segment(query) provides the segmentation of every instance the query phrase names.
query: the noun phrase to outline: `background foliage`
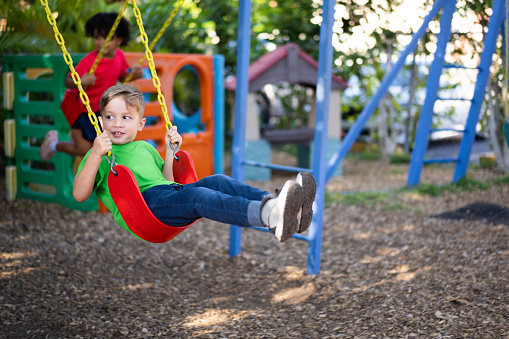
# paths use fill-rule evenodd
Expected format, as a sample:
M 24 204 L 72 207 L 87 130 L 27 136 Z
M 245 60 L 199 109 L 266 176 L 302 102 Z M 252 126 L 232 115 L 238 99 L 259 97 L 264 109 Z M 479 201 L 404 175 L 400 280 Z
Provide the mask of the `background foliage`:
M 393 55 L 397 57 L 413 32 L 411 24 L 420 22 L 433 3 L 433 0 L 422 0 L 418 10 L 409 17 L 397 17 L 397 9 L 406 3 L 402 0 L 338 0 L 336 4 L 336 22 L 333 29 L 334 59 L 333 73 L 347 80 L 356 77 L 359 93 L 343 97 L 343 112 L 359 112 L 373 94 L 387 70 L 387 55 Z M 226 76 L 235 74 L 237 27 L 239 1 L 187 0 L 156 46 L 155 51 L 174 53 L 224 54 Z M 318 51 L 321 15 L 321 0 L 252 0 L 251 62 L 281 44 L 292 42 L 314 58 L 318 59 Z M 39 0 L 3 0 L 0 4 L 0 68 L 4 53 L 60 53 Z M 53 12 L 58 13 L 57 22 L 70 52 L 87 52 L 93 49 L 92 40 L 84 37 L 84 24 L 89 17 L 99 11 L 118 11 L 123 1 L 107 0 L 48 0 Z M 153 37 L 170 14 L 177 1 L 157 0 L 138 1 L 149 40 Z M 459 0 L 457 15 L 486 26 L 491 12 L 492 0 Z M 482 40 L 476 39 L 473 32 L 468 30 L 454 33 L 455 48 L 452 55 L 477 58 L 482 50 Z M 417 120 L 421 102 L 415 101 L 413 112 L 395 97 L 388 101 L 395 111 L 391 123 L 405 124 L 404 119 Z M 432 54 L 437 30 L 433 31 L 420 41 L 417 56 L 424 58 Z M 136 23 L 130 8 L 124 16 L 131 21 L 133 38 L 126 51 L 141 51 Z M 409 91 L 413 85 L 416 92 L 425 85 L 427 73 L 419 73 L 415 84 L 411 84 L 409 65 L 404 80 L 403 89 Z M 304 98 L 305 102 L 298 103 L 293 109 L 305 107 L 308 99 Z M 365 46 L 353 47 L 352 42 L 365 42 Z M 495 64 L 501 65 L 500 57 L 495 55 Z M 378 22 L 375 28 L 369 25 L 374 21 Z M 299 93 L 298 89 L 287 92 Z M 499 75 L 503 68 L 498 67 Z M 395 26 L 397 20 L 403 21 Z

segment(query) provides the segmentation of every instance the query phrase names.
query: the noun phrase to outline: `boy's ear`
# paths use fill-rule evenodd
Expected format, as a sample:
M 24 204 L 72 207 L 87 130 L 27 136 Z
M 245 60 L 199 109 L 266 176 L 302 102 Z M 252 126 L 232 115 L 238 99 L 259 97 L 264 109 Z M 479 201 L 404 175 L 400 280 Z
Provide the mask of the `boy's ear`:
M 141 131 L 144 127 L 146 122 L 146 118 L 144 116 L 141 120 L 140 118 L 139 128 L 138 126 L 138 131 Z
M 103 125 L 103 121 L 101 116 L 98 117 L 98 118 L 102 131 L 104 129 Z

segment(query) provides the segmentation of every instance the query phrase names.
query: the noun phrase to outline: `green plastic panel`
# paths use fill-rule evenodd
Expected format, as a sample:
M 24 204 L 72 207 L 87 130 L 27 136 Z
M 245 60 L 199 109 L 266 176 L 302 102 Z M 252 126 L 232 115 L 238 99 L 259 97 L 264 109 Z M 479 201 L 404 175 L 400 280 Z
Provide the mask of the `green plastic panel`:
M 59 140 L 66 141 L 70 139 L 70 128 L 60 108 L 60 104 L 65 91 L 64 80 L 69 70 L 61 54 L 51 54 L 37 55 L 5 55 L 4 64 L 6 71 L 14 72 L 14 99 L 13 108 L 16 130 L 16 146 L 14 156 L 14 160 L 17 170 L 17 193 L 16 198 L 24 198 L 49 202 L 55 202 L 72 209 L 91 211 L 99 209 L 97 199 L 94 194 L 85 202 L 79 203 L 72 198 L 72 193 L 74 157 L 59 152 L 48 162 L 41 161 L 39 154 L 39 146 L 48 131 L 54 129 L 59 132 Z M 73 54 L 72 58 L 75 65 L 86 54 Z

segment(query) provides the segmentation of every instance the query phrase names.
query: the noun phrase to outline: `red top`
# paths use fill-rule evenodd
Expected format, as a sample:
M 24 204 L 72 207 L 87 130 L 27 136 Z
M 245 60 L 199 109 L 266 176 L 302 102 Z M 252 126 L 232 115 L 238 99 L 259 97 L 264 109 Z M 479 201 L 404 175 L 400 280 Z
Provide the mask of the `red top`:
M 85 89 L 89 99 L 91 110 L 94 112 L 98 112 L 100 108 L 100 99 L 102 95 L 107 89 L 116 84 L 120 77 L 123 77 L 129 67 L 123 51 L 117 48 L 114 58 L 110 59 L 102 58 L 99 63 L 95 71 L 96 81 L 94 85 L 87 86 Z M 71 128 L 80 114 L 87 111 L 80 98 L 78 89 L 69 89 L 64 93 L 64 98 L 61 104 L 61 108 Z M 93 51 L 86 55 L 78 64 L 75 69 L 80 77 L 89 72 L 96 58 L 98 51 Z M 70 72 L 68 76 L 72 76 Z

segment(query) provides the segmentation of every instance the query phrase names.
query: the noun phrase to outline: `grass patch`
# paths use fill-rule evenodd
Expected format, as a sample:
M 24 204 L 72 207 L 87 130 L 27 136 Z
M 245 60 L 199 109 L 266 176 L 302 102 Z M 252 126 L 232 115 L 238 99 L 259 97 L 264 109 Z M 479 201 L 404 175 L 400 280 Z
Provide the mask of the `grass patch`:
M 509 184 L 509 176 L 505 176 L 503 177 L 497 178 L 493 180 L 493 183 L 496 184 Z
M 434 197 L 443 195 L 446 192 L 456 193 L 466 191 L 487 190 L 495 184 L 509 184 L 509 177 L 505 177 L 493 179 L 482 181 L 466 177 L 458 181 L 459 182 L 444 185 L 428 184 L 421 184 L 414 189 L 417 194 L 426 195 Z
M 400 199 L 398 197 L 399 193 L 403 190 L 393 190 L 395 191 L 379 192 L 374 191 L 368 192 L 357 192 L 345 194 L 340 194 L 334 195 L 334 198 L 342 203 L 349 205 L 362 206 L 368 206 L 383 211 L 401 210 L 406 208 L 404 204 L 400 203 Z
M 411 154 L 407 154 L 403 153 L 401 154 L 394 154 L 390 156 L 390 163 L 393 164 L 409 164 L 411 159 Z
M 377 161 L 381 159 L 381 155 L 377 152 L 360 152 L 362 153 L 356 152 L 349 152 L 346 156 L 347 159 L 351 159 L 363 161 Z
M 467 178 L 458 181 L 458 182 L 445 185 L 427 184 L 420 184 L 415 188 L 409 190 L 405 188 L 380 192 L 376 191 L 364 192 L 357 192 L 342 194 L 336 194 L 326 191 L 325 196 L 325 207 L 329 206 L 334 202 L 340 202 L 347 205 L 364 206 L 368 206 L 379 211 L 407 210 L 413 207 L 402 203 L 401 195 L 410 192 L 421 195 L 425 195 L 433 197 L 437 197 L 442 195 L 446 192 L 457 193 L 465 191 L 475 191 L 486 190 L 494 185 L 501 184 L 509 184 L 509 176 L 483 181 Z

